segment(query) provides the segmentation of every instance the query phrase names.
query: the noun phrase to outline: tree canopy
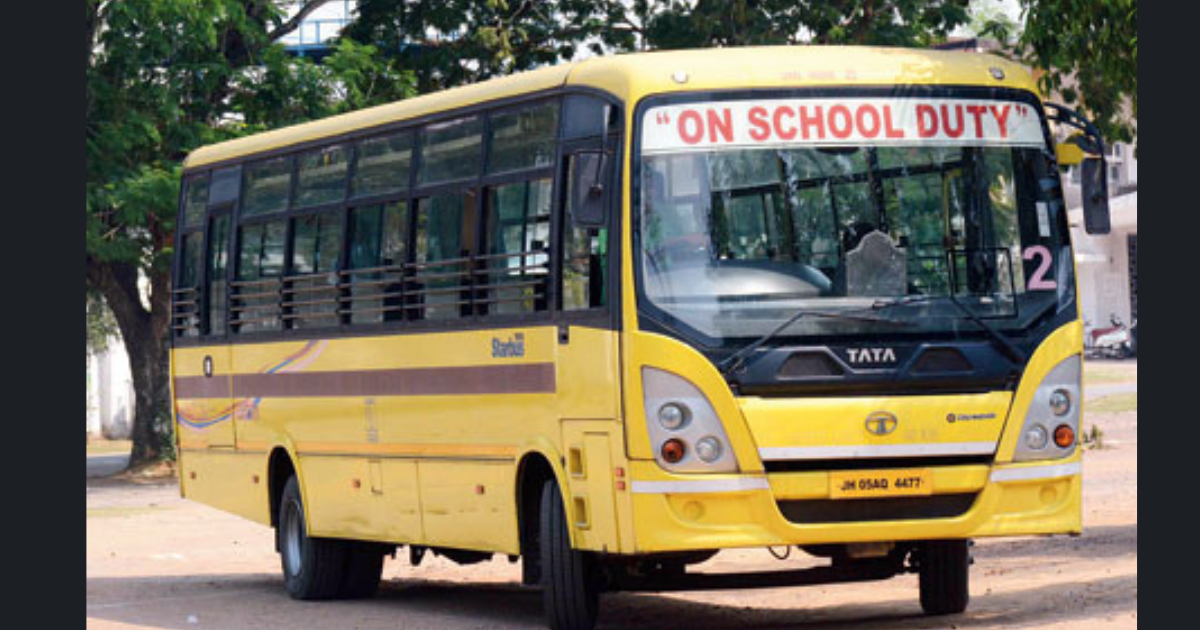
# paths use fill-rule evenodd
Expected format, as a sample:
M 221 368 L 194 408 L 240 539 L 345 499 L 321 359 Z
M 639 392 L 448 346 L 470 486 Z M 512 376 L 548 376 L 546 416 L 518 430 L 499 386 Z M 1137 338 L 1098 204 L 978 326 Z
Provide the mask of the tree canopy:
M 308 0 L 288 19 L 279 0 L 87 0 L 86 93 L 86 280 L 89 296 L 100 295 L 111 311 L 130 357 L 135 393 L 133 462 L 156 458 L 169 448 L 170 424 L 166 346 L 169 323 L 169 273 L 182 161 L 189 151 L 204 144 L 412 95 L 413 75 L 393 70 L 372 46 L 343 42 L 321 65 L 287 56 L 277 40 L 298 26 L 300 19 L 327 0 Z M 95 306 L 89 301 L 89 330 L 93 329 Z
M 1096 124 L 1107 142 L 1136 140 L 1137 116 L 1137 0 L 1020 0 L 1023 20 L 1013 50 L 1017 59 L 1041 71 L 1040 86 L 1046 94 L 1059 94 L 1068 106 L 1076 107 Z M 1014 26 L 999 18 L 986 21 L 980 31 L 1008 41 Z

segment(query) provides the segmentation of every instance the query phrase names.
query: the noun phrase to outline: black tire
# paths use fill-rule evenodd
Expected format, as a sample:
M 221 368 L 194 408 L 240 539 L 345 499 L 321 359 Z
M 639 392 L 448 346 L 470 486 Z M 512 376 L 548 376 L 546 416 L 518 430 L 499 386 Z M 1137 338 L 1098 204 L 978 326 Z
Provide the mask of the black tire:
M 553 630 L 592 630 L 596 622 L 599 605 L 599 582 L 595 560 L 590 554 L 576 550 L 571 547 L 566 514 L 558 485 L 553 479 L 543 485 L 540 506 L 540 525 L 539 547 L 544 609 L 547 625 Z
M 969 599 L 969 559 L 968 540 L 939 540 L 922 543 L 919 553 L 919 579 L 920 601 L 923 611 L 928 615 L 941 615 L 962 613 L 967 607 Z
M 278 531 L 281 562 L 287 592 L 294 599 L 308 600 L 333 598 L 339 595 L 347 562 L 345 541 L 333 539 L 309 538 L 297 478 L 293 475 L 285 485 L 280 501 Z
M 380 583 L 385 553 L 379 545 L 368 543 L 348 542 L 346 549 L 346 564 L 342 581 L 338 594 L 339 598 L 355 599 L 372 597 L 377 591 Z

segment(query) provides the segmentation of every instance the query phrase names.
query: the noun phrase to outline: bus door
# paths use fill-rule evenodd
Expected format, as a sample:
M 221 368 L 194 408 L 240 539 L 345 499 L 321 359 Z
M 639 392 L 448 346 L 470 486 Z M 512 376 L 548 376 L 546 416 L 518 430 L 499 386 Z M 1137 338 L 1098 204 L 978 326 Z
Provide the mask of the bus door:
M 620 405 L 619 336 L 615 323 L 619 313 L 612 299 L 616 285 L 614 243 L 618 242 L 615 217 L 619 197 L 616 173 L 619 160 L 615 135 L 564 144 L 561 178 L 563 195 L 557 230 L 561 245 L 557 305 L 556 386 L 569 489 L 568 512 L 587 549 L 617 548 L 617 539 L 611 454 L 620 450 L 622 430 L 618 422 Z
M 207 441 L 209 447 L 234 447 L 236 406 L 232 396 L 232 373 L 231 350 L 226 332 L 226 294 L 232 209 L 227 207 L 216 211 L 210 210 L 207 228 L 202 308 L 206 311 L 202 316 L 203 335 L 212 343 L 204 348 L 202 369 L 205 379 L 213 381 L 213 391 L 219 390 L 223 394 L 211 401 L 216 414 L 212 424 L 207 427 Z

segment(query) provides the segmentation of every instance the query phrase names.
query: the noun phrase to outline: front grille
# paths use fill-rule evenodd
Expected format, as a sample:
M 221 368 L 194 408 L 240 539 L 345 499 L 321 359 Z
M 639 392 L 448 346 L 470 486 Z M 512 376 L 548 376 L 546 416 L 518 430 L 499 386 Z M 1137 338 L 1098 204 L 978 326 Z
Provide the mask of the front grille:
M 781 513 L 790 523 L 807 524 L 947 518 L 961 515 L 969 510 L 979 493 L 934 495 L 925 497 L 910 497 L 834 500 L 830 499 L 802 500 L 786 500 L 778 502 Z
M 980 455 L 909 457 L 829 459 L 819 460 L 780 460 L 763 462 L 767 473 L 854 470 L 937 467 L 967 465 L 992 465 L 994 454 Z

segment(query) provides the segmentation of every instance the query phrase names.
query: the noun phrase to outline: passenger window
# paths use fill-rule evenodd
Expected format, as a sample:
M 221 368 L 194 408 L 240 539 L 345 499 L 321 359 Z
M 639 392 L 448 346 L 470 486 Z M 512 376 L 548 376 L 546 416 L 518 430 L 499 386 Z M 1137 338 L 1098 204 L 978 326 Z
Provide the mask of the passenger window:
M 553 164 L 558 126 L 558 104 L 554 102 L 515 111 L 496 114 L 491 117 L 488 169 L 489 174 L 531 168 L 547 167 Z
M 527 313 L 546 309 L 546 279 L 548 275 L 548 259 L 547 250 L 550 234 L 550 221 L 552 201 L 552 180 L 548 178 L 488 188 L 485 250 L 486 258 L 486 297 L 488 312 L 494 314 Z
M 178 336 L 193 337 L 199 335 L 201 306 L 199 287 L 200 267 L 203 260 L 203 231 L 194 231 L 183 235 L 180 245 L 181 249 L 179 257 L 178 285 L 173 291 L 173 326 Z
M 470 265 L 466 257 L 470 255 L 469 245 L 475 232 L 474 222 L 470 219 L 475 202 L 473 190 L 419 199 L 417 206 L 417 238 L 415 256 L 417 264 L 415 280 L 419 285 L 418 293 L 422 298 L 424 319 L 451 319 L 461 317 L 465 306 L 469 301 L 463 286 L 469 283 Z
M 290 191 L 292 160 L 289 156 L 265 160 L 245 167 L 243 202 L 241 213 L 243 217 L 255 216 L 287 210 Z
M 366 140 L 357 145 L 355 170 L 352 186 L 352 197 L 363 197 L 405 190 L 408 189 L 412 156 L 413 134 L 406 132 L 399 134 Z
M 203 225 L 206 208 L 208 203 L 209 187 L 209 174 L 189 177 L 185 185 L 184 200 L 183 227 L 193 227 Z
M 293 243 L 289 277 L 284 286 L 284 319 L 292 323 L 292 327 L 303 328 L 334 326 L 338 324 L 337 264 L 341 245 L 341 218 L 339 213 L 323 213 L 293 219 Z
M 423 141 L 419 179 L 420 184 L 430 184 L 478 177 L 482 156 L 482 118 L 472 117 L 443 123 L 431 124 L 423 132 Z
M 286 223 L 282 220 L 243 226 L 239 230 L 239 248 L 237 278 L 232 295 L 231 322 L 236 333 L 258 330 L 275 330 L 279 328 L 281 315 L 279 295 L 280 279 L 284 266 Z
M 207 273 L 208 293 L 208 316 L 207 333 L 213 335 L 222 335 L 225 331 L 225 320 L 227 289 L 227 271 L 231 214 L 223 214 L 212 219 L 208 249 Z
M 407 259 L 408 211 L 406 201 L 380 204 L 351 209 L 349 264 L 352 270 L 347 275 L 350 279 L 350 323 L 371 323 L 404 319 L 405 307 L 403 301 L 403 266 Z
M 298 159 L 298 175 L 296 197 L 293 207 L 298 208 L 338 202 L 345 198 L 345 190 L 348 159 L 346 147 L 337 145 L 301 154 Z

